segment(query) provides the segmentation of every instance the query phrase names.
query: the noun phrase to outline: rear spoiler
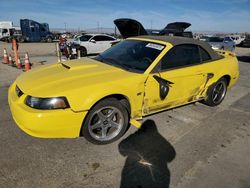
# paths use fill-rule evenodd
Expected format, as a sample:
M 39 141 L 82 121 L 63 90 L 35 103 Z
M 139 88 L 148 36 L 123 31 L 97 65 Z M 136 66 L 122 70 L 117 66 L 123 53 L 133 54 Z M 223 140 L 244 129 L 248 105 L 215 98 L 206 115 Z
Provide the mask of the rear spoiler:
M 220 50 L 215 50 L 219 55 L 226 56 L 236 57 L 236 53 L 230 51 Z

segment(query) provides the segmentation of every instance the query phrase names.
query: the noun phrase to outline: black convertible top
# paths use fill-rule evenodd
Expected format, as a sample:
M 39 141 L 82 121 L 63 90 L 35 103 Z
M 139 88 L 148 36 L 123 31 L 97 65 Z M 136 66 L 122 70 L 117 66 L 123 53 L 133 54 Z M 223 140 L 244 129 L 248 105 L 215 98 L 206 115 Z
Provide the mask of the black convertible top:
M 146 35 L 142 36 L 138 36 L 135 38 L 142 38 L 156 40 L 167 42 L 173 45 L 174 46 L 182 44 L 195 44 L 200 46 L 207 51 L 210 55 L 212 59 L 213 60 L 217 60 L 222 58 L 222 56 L 216 53 L 207 42 L 202 41 L 193 39 L 191 38 L 184 37 L 170 36 L 157 36 Z

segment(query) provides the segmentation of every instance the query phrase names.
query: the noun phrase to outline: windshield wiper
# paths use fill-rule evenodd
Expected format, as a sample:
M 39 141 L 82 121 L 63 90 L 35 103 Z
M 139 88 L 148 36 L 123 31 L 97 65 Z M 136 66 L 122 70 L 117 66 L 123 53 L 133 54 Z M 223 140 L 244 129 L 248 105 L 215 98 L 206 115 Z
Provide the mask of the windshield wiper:
M 114 66 L 125 69 L 125 70 L 129 70 L 128 67 L 125 66 L 116 60 L 112 58 L 103 58 L 102 60 L 107 63 Z
M 137 67 L 132 66 L 127 64 L 123 64 L 116 60 L 117 59 L 110 58 L 106 58 L 99 54 L 96 59 L 97 60 L 104 63 L 120 68 L 121 68 L 128 71 L 137 72 L 143 72 L 143 70 Z
M 138 67 L 133 66 L 128 64 L 124 64 L 124 66 L 129 67 L 131 69 L 135 69 L 140 71 L 141 72 L 145 71 L 144 70 Z

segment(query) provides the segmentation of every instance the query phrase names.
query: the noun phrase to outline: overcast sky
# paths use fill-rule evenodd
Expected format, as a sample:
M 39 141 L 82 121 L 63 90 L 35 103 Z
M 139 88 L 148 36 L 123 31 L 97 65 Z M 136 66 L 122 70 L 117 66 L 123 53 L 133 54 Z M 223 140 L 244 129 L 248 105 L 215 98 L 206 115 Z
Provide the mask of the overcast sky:
M 199 31 L 212 31 L 235 32 L 250 32 L 250 0 L 149 0 L 95 0 L 52 0 L 48 1 L 44 0 L 1 0 L 0 5 L 0 21 L 13 21 L 15 25 L 19 25 L 19 20 L 22 18 L 32 19 L 39 22 L 48 22 L 51 28 L 68 28 L 83 29 L 96 28 L 99 24 L 99 27 L 110 28 L 114 28 L 113 20 L 119 18 L 131 18 L 136 19 L 142 23 L 144 27 L 148 29 L 152 28 L 159 29 L 165 27 L 167 23 L 178 21 L 186 21 L 191 23 L 192 25 L 188 30 Z

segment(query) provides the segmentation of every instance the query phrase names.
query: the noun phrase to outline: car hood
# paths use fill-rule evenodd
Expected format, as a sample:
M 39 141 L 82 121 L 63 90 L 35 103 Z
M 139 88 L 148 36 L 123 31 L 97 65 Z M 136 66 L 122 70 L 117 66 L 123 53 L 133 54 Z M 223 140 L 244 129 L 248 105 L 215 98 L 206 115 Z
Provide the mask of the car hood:
M 137 21 L 132 19 L 126 18 L 122 18 L 114 20 L 114 23 L 118 29 L 123 38 L 125 38 L 137 36 L 144 35 L 148 35 L 147 31 L 145 29 L 140 22 Z
M 177 31 L 182 32 L 186 29 L 191 26 L 191 24 L 186 22 L 172 22 L 174 23 L 170 23 L 163 29 L 179 30 Z
M 62 63 L 58 63 L 37 68 L 23 74 L 17 78 L 16 83 L 19 88 L 26 94 L 38 97 L 48 97 L 57 95 L 58 96 L 63 95 L 68 92 L 71 92 L 80 88 L 87 87 L 94 84 L 107 84 L 113 81 L 116 81 L 120 79 L 124 79 L 137 74 L 123 70 L 122 69 L 105 64 L 89 58 L 83 58 L 79 60 L 73 60 Z
M 164 34 L 169 32 L 172 33 L 184 32 L 184 30 L 191 26 L 191 24 L 186 22 L 172 22 L 174 23 L 169 23 L 164 29 L 160 31 L 160 35 L 164 35 Z

